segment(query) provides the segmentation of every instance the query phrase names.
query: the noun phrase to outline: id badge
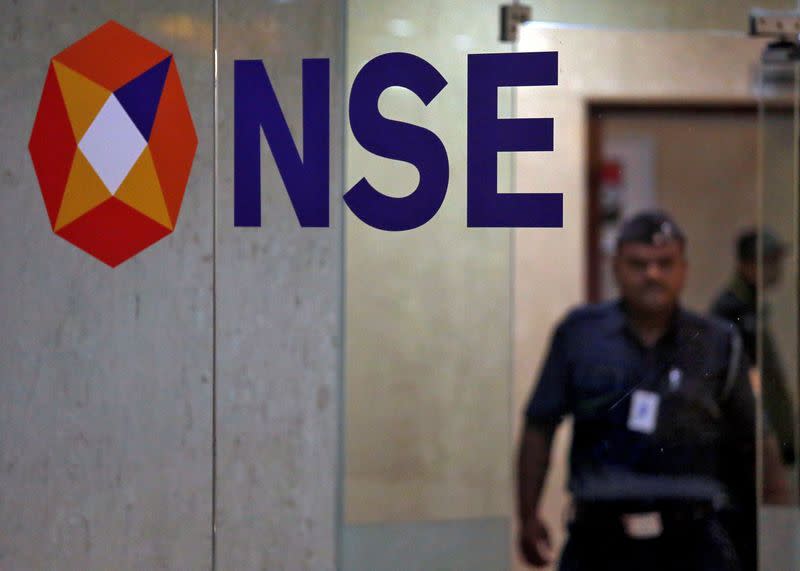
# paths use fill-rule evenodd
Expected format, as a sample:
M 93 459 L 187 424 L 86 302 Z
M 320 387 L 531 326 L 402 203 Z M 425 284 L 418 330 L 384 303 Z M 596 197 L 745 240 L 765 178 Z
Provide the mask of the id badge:
M 624 515 L 622 519 L 626 535 L 634 539 L 651 539 L 661 536 L 663 532 L 663 523 L 659 512 L 651 512 L 649 513 Z
M 657 393 L 641 390 L 635 390 L 632 395 L 630 410 L 627 425 L 629 430 L 646 434 L 652 434 L 655 430 L 657 425 L 660 397 Z

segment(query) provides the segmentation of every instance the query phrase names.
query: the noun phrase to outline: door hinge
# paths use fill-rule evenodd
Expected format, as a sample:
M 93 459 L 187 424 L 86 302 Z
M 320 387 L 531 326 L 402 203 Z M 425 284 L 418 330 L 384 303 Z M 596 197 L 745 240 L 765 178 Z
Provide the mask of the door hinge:
M 500 41 L 505 42 L 516 42 L 518 39 L 518 29 L 520 25 L 532 20 L 532 7 L 515 2 L 511 4 L 502 5 L 500 13 Z

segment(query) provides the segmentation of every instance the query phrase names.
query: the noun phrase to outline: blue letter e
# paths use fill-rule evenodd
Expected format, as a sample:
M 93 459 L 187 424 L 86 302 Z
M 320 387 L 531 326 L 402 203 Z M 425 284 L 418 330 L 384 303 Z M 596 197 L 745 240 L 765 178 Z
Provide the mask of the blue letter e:
M 468 56 L 468 123 L 467 226 L 472 227 L 561 227 L 563 223 L 563 195 L 559 193 L 497 193 L 497 152 L 553 151 L 553 118 L 525 119 L 497 119 L 497 91 L 500 86 L 537 86 L 557 84 L 558 68 L 557 52 L 524 53 L 477 54 Z

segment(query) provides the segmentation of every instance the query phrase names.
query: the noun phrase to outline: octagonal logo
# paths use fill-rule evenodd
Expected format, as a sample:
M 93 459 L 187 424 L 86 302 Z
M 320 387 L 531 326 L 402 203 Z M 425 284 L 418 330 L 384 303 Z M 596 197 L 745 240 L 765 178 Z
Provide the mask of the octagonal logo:
M 50 222 L 55 233 L 106 264 L 115 267 L 172 232 L 176 224 L 197 144 L 197 136 L 172 54 L 117 23 L 110 21 L 51 59 L 29 144 L 29 148 Z

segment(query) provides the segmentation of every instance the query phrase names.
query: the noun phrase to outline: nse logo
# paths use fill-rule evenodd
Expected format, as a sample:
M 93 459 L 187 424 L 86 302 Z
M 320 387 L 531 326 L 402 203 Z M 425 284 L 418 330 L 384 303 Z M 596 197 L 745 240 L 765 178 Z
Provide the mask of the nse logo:
M 197 145 L 197 138 L 172 55 L 112 20 L 53 58 L 48 72 L 29 147 L 53 231 L 110 266 L 116 266 L 173 231 Z M 234 226 L 241 227 L 261 226 L 261 137 L 265 136 L 301 227 L 329 227 L 330 171 L 330 67 L 328 59 L 303 59 L 303 157 L 298 151 L 263 62 L 256 60 L 236 60 L 234 66 Z M 526 53 L 474 54 L 468 55 L 467 148 L 467 225 L 471 227 L 561 227 L 563 223 L 563 196 L 559 193 L 497 193 L 497 156 L 498 152 L 553 151 L 553 118 L 502 119 L 497 117 L 498 87 L 557 85 L 558 63 L 557 52 Z M 389 53 L 374 58 L 363 67 L 353 82 L 349 104 L 350 127 L 358 143 L 375 155 L 412 164 L 419 172 L 419 185 L 405 197 L 387 197 L 363 178 L 346 193 L 343 200 L 362 221 L 376 228 L 391 231 L 409 230 L 423 225 L 437 213 L 445 197 L 449 181 L 449 160 L 441 139 L 423 127 L 383 117 L 377 108 L 380 95 L 391 86 L 405 87 L 427 105 L 448 85 L 445 79 L 426 60 L 407 53 Z
M 170 53 L 115 22 L 110 21 L 54 57 L 51 61 L 29 144 L 29 148 L 53 231 L 113 268 L 172 232 L 176 224 L 198 141 L 174 60 Z
M 303 158 L 299 154 L 262 60 L 237 60 L 234 69 L 235 138 L 234 159 L 235 226 L 260 226 L 260 139 L 263 130 L 301 225 L 307 227 L 329 226 L 330 102 L 329 59 L 303 60 Z M 467 226 L 471 227 L 562 227 L 563 201 L 562 193 L 497 193 L 497 156 L 498 152 L 553 151 L 553 118 L 498 119 L 498 87 L 556 86 L 558 75 L 558 52 L 520 53 L 474 54 L 468 55 L 467 110 Z M 446 148 L 434 133 L 422 127 L 384 117 L 379 110 L 379 97 L 389 87 L 402 87 L 414 93 L 427 106 L 448 84 L 432 64 L 417 56 L 401 52 L 382 54 L 366 63 L 354 79 L 348 104 L 351 132 L 363 148 L 375 155 L 412 164 L 419 172 L 419 184 L 407 197 L 387 197 L 362 177 L 343 197 L 353 214 L 375 228 L 390 231 L 410 230 L 426 223 L 438 212 L 447 192 L 450 171 Z

